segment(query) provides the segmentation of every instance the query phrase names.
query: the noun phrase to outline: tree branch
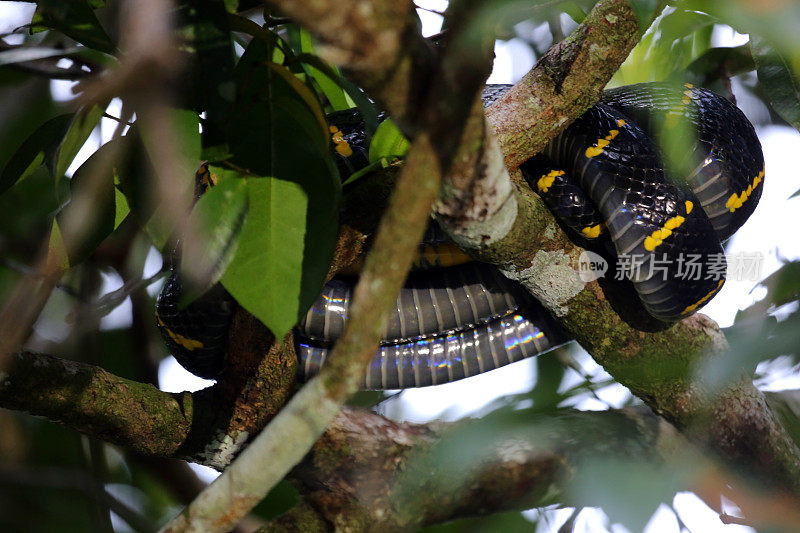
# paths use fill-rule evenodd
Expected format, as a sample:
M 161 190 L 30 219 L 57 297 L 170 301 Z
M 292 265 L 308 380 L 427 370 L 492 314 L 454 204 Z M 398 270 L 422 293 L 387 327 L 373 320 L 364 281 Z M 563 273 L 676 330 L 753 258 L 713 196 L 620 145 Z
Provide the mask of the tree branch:
M 455 519 L 568 502 L 579 506 L 593 503 L 573 500 L 574 486 L 586 463 L 623 458 L 627 464 L 652 465 L 654 473 L 676 467 L 689 475 L 677 489 L 693 489 L 714 506 L 722 493 L 739 503 L 750 523 L 759 527 L 778 526 L 790 529 L 800 516 L 795 506 L 775 493 L 752 491 L 742 479 L 701 456 L 674 428 L 643 405 L 619 410 L 565 413 L 558 417 L 526 416 L 526 421 L 509 430 L 487 419 L 423 425 L 394 422 L 375 414 L 345 408 L 291 476 L 304 498 L 299 506 L 267 526 L 263 531 L 307 530 L 302 524 L 317 523 L 321 529 L 406 531 Z M 481 441 L 478 446 L 466 446 L 466 442 Z M 737 481 L 732 489 L 727 486 L 732 479 Z
M 467 442 L 455 432 L 470 422 L 452 424 L 440 423 L 420 425 L 394 422 L 375 414 L 347 408 L 339 414 L 303 462 L 288 475 L 299 484 L 306 503 L 276 523 L 286 525 L 315 520 L 321 524 L 354 525 L 360 520 L 402 529 L 451 519 L 548 504 L 558 500 L 568 477 L 580 469 L 579 457 L 597 452 L 610 454 L 620 450 L 640 450 L 630 458 L 659 460 L 666 449 L 679 458 L 684 454 L 676 445 L 685 446 L 672 429 L 646 408 L 627 409 L 620 412 L 574 412 L 544 428 L 532 419 L 525 432 L 490 439 L 490 443 L 481 443 L 481 460 L 468 463 L 478 469 L 459 485 L 465 492 L 426 485 L 445 477 L 446 462 L 423 462 L 445 437 L 459 443 Z M 193 411 L 214 408 L 203 399 L 207 392 L 171 394 L 115 376 L 94 366 L 31 353 L 16 355 L 10 373 L 0 378 L 0 405 L 47 417 L 82 432 L 150 455 L 183 457 L 181 443 L 194 429 Z M 797 519 L 792 500 L 738 488 L 731 494 L 750 519 L 765 523 Z M 711 502 L 730 480 L 730 472 L 714 471 L 713 476 L 704 471 L 691 486 Z M 795 406 L 800 393 L 796 390 L 770 394 L 771 401 Z M 421 509 L 413 506 L 412 498 L 397 497 L 422 490 L 430 496 Z M 396 474 L 414 467 L 413 473 L 400 492 Z M 584 440 L 576 438 L 580 433 L 569 433 L 581 425 L 592 428 Z M 789 409 L 786 420 L 797 426 L 799 418 Z M 508 447 L 500 444 L 517 439 L 529 444 Z M 456 464 L 458 470 L 470 471 Z

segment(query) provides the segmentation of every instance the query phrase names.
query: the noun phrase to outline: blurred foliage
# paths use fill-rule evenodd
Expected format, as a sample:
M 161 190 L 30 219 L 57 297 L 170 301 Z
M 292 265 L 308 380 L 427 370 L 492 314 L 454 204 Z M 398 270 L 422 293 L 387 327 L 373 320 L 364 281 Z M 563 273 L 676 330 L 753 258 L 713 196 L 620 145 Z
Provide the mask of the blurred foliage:
M 153 293 L 164 274 L 145 263 L 146 256 L 182 263 L 196 283 L 192 296 L 220 279 L 241 303 L 277 333 L 287 331 L 317 295 L 333 253 L 342 190 L 325 114 L 357 106 L 365 120 L 370 167 L 349 177 L 348 183 L 405 155 L 409 145 L 391 121 L 382 121 L 368 96 L 318 55 L 314 37 L 289 21 L 272 18 L 259 1 L 175 2 L 175 16 L 183 73 L 179 76 L 169 117 L 180 151 L 174 155 L 188 196 L 200 161 L 206 161 L 219 184 L 199 200 L 189 222 L 198 234 L 172 258 L 179 237 L 167 218 L 171 208 L 158 194 L 159 172 L 151 161 L 160 141 L 116 101 L 85 107 L 54 99 L 55 89 L 76 80 L 103 74 L 118 63 L 118 2 L 39 0 L 26 25 L 0 38 L 0 299 L 4 299 L 23 276 L 36 276 L 37 257 L 47 246 L 65 271 L 29 342 L 34 349 L 96 363 L 121 376 L 142 381 L 156 380 L 158 362 L 166 355 L 152 321 Z M 443 439 L 429 456 L 416 458 L 409 473 L 435 465 L 446 473 L 429 488 L 456 492 L 472 475 L 468 468 L 504 439 L 521 439 L 543 450 L 561 447 L 580 465 L 561 499 L 546 493 L 539 502 L 602 507 L 611 520 L 640 531 L 656 507 L 683 488 L 696 463 L 689 457 L 658 465 L 646 459 L 650 450 L 635 449 L 628 421 L 620 414 L 597 426 L 577 409 L 619 407 L 637 402 L 574 345 L 532 362 L 537 377 L 527 393 L 501 398 Z M 691 0 L 672 2 L 649 29 L 610 84 L 672 79 L 704 86 L 730 97 L 737 93 L 762 102 L 772 111 L 771 122 L 800 127 L 800 5 L 793 2 L 720 2 Z M 160 467 L 132 458 L 111 447 L 89 443 L 72 432 L 43 421 L 2 411 L 0 415 L 0 530 L 71 531 L 103 530 L 108 513 L 95 491 L 105 489 L 135 514 L 129 519 L 157 528 L 182 505 L 180 489 L 158 475 Z M 766 370 L 779 363 L 791 373 L 799 371 L 800 268 L 794 259 L 761 281 L 766 296 L 741 313 L 727 331 L 732 353 L 700 370 L 707 382 L 720 386 L 744 374 L 769 380 Z M 558 2 L 502 0 L 488 6 L 501 38 L 522 38 L 537 58 L 585 18 L 594 0 Z M 554 530 L 541 518 L 536 525 L 516 512 L 426 528 L 431 531 Z M 298 499 L 295 489 L 284 481 L 252 513 L 257 520 L 268 520 L 289 509 Z M 350 403 L 391 412 L 399 397 L 365 391 Z M 91 306 L 97 321 L 115 311 L 99 332 L 75 320 L 81 306 Z M 723 47 L 717 36 L 731 28 L 749 36 L 748 43 Z M 631 2 L 641 20 L 649 19 L 656 1 Z M 90 215 L 88 231 L 73 234 L 71 221 Z M 92 355 L 81 350 L 87 339 L 103 349 Z M 129 530 L 125 520 L 115 518 L 114 529 Z M 69 85 L 78 94 L 85 85 Z

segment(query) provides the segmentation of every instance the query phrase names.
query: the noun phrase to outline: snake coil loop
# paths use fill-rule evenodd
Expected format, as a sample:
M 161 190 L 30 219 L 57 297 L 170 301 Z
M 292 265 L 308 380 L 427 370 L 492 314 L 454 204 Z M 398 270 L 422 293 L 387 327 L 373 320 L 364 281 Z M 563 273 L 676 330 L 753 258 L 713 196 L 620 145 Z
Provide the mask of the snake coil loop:
M 721 242 L 730 237 L 754 210 L 763 188 L 764 160 L 756 132 L 740 110 L 728 101 L 706 89 L 651 82 L 605 91 L 602 101 L 585 112 L 539 154 L 520 167 L 527 182 L 537 191 L 564 227 L 582 242 L 592 241 L 633 266 L 630 278 L 646 311 L 658 320 L 671 322 L 690 315 L 707 303 L 724 285 L 724 268 L 713 267 L 723 255 Z M 570 340 L 544 308 L 515 283 L 502 277 L 493 266 L 472 263 L 442 268 L 436 255 L 423 245 L 422 260 L 435 268 L 412 272 L 399 297 L 380 348 L 370 366 L 364 384 L 366 388 L 392 389 L 444 383 L 480 373 L 548 350 Z M 172 354 L 190 371 L 204 377 L 215 378 L 223 366 L 228 324 L 236 302 L 219 285 L 181 311 L 177 306 L 181 286 L 175 273 L 163 288 L 157 303 L 157 318 L 163 337 Z M 336 278 L 326 284 L 321 295 L 297 327 L 299 377 L 306 379 L 318 372 L 346 322 L 353 282 Z M 336 157 L 343 176 L 364 165 L 366 149 L 363 123 L 354 110 L 328 115 L 336 136 Z M 664 164 L 658 141 L 671 130 L 690 133 L 681 167 L 690 169 L 678 179 Z M 483 95 L 487 105 L 504 93 L 509 86 L 488 86 Z M 461 255 L 450 250 L 447 263 L 460 263 Z

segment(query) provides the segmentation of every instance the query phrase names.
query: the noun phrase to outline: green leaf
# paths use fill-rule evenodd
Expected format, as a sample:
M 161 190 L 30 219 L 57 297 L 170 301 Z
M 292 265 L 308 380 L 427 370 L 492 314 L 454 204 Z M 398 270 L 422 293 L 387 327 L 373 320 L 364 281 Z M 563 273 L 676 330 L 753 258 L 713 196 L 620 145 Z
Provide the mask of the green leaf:
M 628 457 L 623 455 L 623 449 L 613 456 L 598 455 L 586 458 L 567 484 L 570 505 L 576 503 L 580 506 L 600 506 L 613 522 L 622 524 L 632 531 L 644 531 L 647 523 L 660 504 L 669 503 L 673 500 L 675 493 L 688 487 L 695 467 L 689 457 L 680 462 L 674 461 L 669 464 L 661 464 L 657 461 L 649 462 L 642 458 Z
M 119 159 L 115 171 L 115 184 L 126 199 L 126 203 L 133 218 L 140 227 L 144 228 L 157 206 L 157 185 L 154 181 L 155 171 L 136 129 L 132 129 L 119 141 L 125 144 L 125 156 Z
M 358 108 L 364 121 L 366 130 L 369 135 L 373 135 L 378 126 L 378 114 L 373 103 L 369 99 L 361 89 L 345 78 L 340 75 L 337 71 L 323 61 L 319 57 L 309 54 L 300 54 L 293 61 L 301 62 L 312 66 L 323 75 L 335 83 L 344 90 L 346 94 L 355 104 Z M 349 103 L 344 109 L 348 109 L 352 107 Z
M 576 1 L 570 1 L 562 3 L 560 6 L 561 11 L 565 13 L 578 24 L 582 23 L 587 14 L 590 12 L 596 1 L 592 0 L 580 0 Z
M 349 176 L 342 185 L 346 186 L 351 184 L 370 173 L 390 166 L 391 162 L 388 158 L 380 158 L 380 159 L 365 166 L 360 169 Z
M 292 45 L 304 55 L 310 55 L 317 58 L 316 64 L 321 63 L 329 68 L 323 69 L 316 68 L 311 62 L 303 62 L 303 68 L 311 80 L 317 84 L 320 90 L 326 97 L 333 111 L 349 109 L 351 107 L 341 84 L 335 80 L 341 76 L 335 68 L 328 65 L 315 54 L 315 47 L 310 32 L 292 23 L 288 28 L 288 34 Z
M 73 118 L 73 114 L 65 114 L 54 117 L 43 124 L 28 137 L 10 158 L 0 175 L 0 194 L 6 191 L 18 181 L 23 179 L 40 166 L 54 154 L 59 143 L 69 128 Z
M 705 12 L 715 17 L 722 23 L 731 26 L 739 33 L 768 38 L 772 44 L 786 54 L 795 54 L 800 44 L 800 35 L 797 31 L 800 20 L 800 3 L 792 1 L 768 4 L 757 2 L 721 2 L 717 0 L 684 0 L 681 4 L 687 9 Z
M 66 270 L 70 268 L 70 264 L 67 251 L 61 233 L 57 219 L 53 219 L 48 248 L 48 256 L 47 261 L 49 268 L 54 266 L 61 270 Z
M 91 108 L 83 108 L 75 115 L 59 146 L 56 157 L 54 176 L 57 181 L 63 177 L 77 154 L 99 122 L 104 112 L 104 108 L 94 104 Z
M 219 281 L 235 254 L 238 246 L 238 241 L 248 208 L 248 194 L 246 181 L 238 172 L 217 167 L 209 167 L 211 174 L 217 176 L 218 182 L 203 195 L 193 209 L 189 221 L 189 227 L 193 229 L 191 237 L 182 241 L 181 277 L 184 282 L 184 289 L 181 296 L 181 305 L 189 303 Z
M 753 57 L 757 66 L 757 73 L 759 81 L 763 87 L 768 88 L 765 92 L 771 106 L 779 115 L 796 129 L 800 130 L 800 82 L 798 78 L 797 71 L 790 58 L 774 47 L 767 40 L 753 36 L 751 40 L 751 48 Z
M 126 196 L 116 187 L 114 188 L 115 200 L 115 205 L 114 228 L 115 229 L 125 220 L 130 212 L 130 208 Z
M 31 22 L 31 31 L 35 33 L 47 29 L 56 30 L 86 46 L 108 54 L 116 53 L 116 47 L 103 29 L 92 8 L 85 0 L 38 0 L 38 5 Z
M 776 306 L 781 306 L 800 298 L 800 261 L 794 261 L 785 264 L 777 271 L 760 282 L 760 284 L 766 286 L 768 289 L 767 299 Z
M 369 147 L 369 161 L 373 163 L 383 158 L 391 159 L 402 158 L 407 152 L 410 146 L 409 142 L 391 119 L 387 119 L 379 125 L 373 137 Z
M 317 298 L 328 270 L 338 229 L 339 178 L 331 158 L 327 127 L 318 102 L 309 89 L 285 68 L 268 62 L 269 48 L 261 41 L 253 40 L 236 67 L 239 93 L 228 135 L 234 165 L 248 174 L 246 186 L 249 206 L 235 255 L 222 278 L 223 285 L 243 307 L 260 319 L 278 337 L 282 337 Z
M 665 15 L 659 16 L 648 30 L 612 79 L 612 86 L 651 81 L 662 81 L 676 75 L 681 83 L 687 80 L 682 78 L 682 71 L 697 57 L 705 52 L 710 47 L 710 38 L 715 20 L 707 15 L 683 9 L 678 9 Z
M 659 4 L 658 0 L 629 0 L 629 4 L 637 18 L 639 25 L 639 29 L 641 33 L 644 33 L 650 25 L 655 15 L 655 12 Z
M 338 189 L 330 179 L 327 184 L 315 177 L 325 174 L 325 163 L 318 158 L 294 162 L 292 172 L 275 172 L 292 179 L 282 179 L 277 177 L 249 178 L 247 184 L 249 208 L 236 253 L 222 278 L 223 284 L 242 306 L 261 320 L 279 339 L 292 327 L 318 296 L 330 263 L 338 227 Z

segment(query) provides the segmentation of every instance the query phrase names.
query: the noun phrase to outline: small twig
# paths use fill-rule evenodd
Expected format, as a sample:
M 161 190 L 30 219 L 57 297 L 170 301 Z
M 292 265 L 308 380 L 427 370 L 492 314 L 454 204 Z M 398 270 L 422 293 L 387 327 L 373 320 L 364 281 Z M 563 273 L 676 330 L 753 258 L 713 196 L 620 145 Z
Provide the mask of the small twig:
M 430 8 L 425 7 L 415 4 L 416 9 L 432 13 L 440 16 L 444 16 L 444 12 Z
M 119 117 L 116 117 L 106 112 L 104 112 L 102 116 L 113 120 L 119 123 L 129 127 L 134 125 L 134 123 L 123 119 Z

